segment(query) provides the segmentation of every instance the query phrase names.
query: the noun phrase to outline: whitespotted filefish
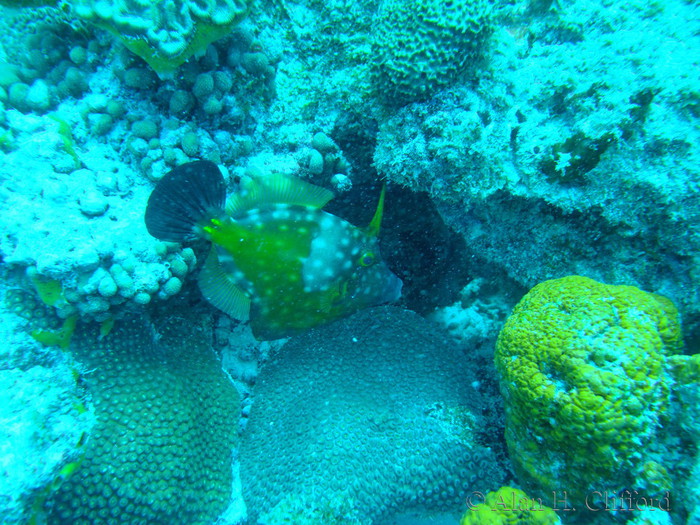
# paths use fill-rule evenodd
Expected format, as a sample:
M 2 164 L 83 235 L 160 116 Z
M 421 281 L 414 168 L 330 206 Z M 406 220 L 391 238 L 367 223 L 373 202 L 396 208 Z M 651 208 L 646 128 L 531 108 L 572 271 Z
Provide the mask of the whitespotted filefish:
M 299 179 L 275 175 L 254 180 L 241 192 L 226 198 L 226 186 L 219 168 L 210 161 L 195 161 L 177 167 L 158 182 L 149 199 L 145 215 L 146 226 L 150 234 L 164 241 L 185 242 L 203 238 L 211 241 L 211 250 L 198 276 L 200 289 L 207 300 L 231 316 L 242 321 L 249 321 L 255 337 L 260 340 L 279 339 L 348 315 L 363 308 L 397 300 L 401 294 L 402 281 L 388 269 L 380 256 L 378 241 L 384 198 L 383 189 L 373 219 L 366 228 L 359 228 L 321 209 L 333 198 L 332 192 Z

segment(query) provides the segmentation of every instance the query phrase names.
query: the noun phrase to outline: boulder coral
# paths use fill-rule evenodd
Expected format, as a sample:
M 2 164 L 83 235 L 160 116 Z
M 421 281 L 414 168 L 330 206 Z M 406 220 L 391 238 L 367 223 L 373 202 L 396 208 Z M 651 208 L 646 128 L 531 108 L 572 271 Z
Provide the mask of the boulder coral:
M 256 382 L 255 398 L 240 448 L 241 482 L 251 522 L 304 524 L 377 523 L 398 513 L 462 510 L 465 494 L 483 487 L 499 486 L 506 476 L 485 434 L 489 424 L 479 408 L 484 403 L 465 355 L 433 325 L 411 312 L 392 307 L 366 309 L 352 316 L 293 338 L 261 371 Z
M 669 299 L 628 286 L 606 285 L 585 277 L 571 276 L 544 282 L 534 287 L 518 304 L 499 335 L 496 349 L 495 362 L 506 407 L 506 438 L 510 455 L 521 477 L 533 487 L 545 492 L 566 490 L 572 500 L 580 500 L 603 486 L 612 490 L 633 486 L 652 485 L 645 478 L 652 474 L 659 478 L 650 450 L 663 433 L 664 418 L 668 417 L 671 389 L 675 383 L 670 357 L 682 349 L 681 327 L 678 312 Z M 659 492 L 670 489 L 667 475 L 655 488 Z
M 191 313 L 181 316 L 172 310 L 167 317 L 153 322 L 140 319 L 117 321 L 113 330 L 101 340 L 96 327 L 77 329 L 70 349 L 88 371 L 80 379 L 91 396 L 97 422 L 83 446 L 82 456 L 46 501 L 49 523 L 141 523 L 202 524 L 213 522 L 228 506 L 232 485 L 232 450 L 235 445 L 239 402 L 236 390 L 222 371 L 219 362 L 208 343 L 211 334 L 205 322 Z
M 446 2 L 431 0 L 419 0 L 407 2 L 402 0 L 384 0 L 380 5 L 375 21 L 376 29 L 373 33 L 373 78 L 377 91 L 388 105 L 400 106 L 414 101 L 427 99 L 436 91 L 454 82 L 479 58 L 492 31 L 492 6 L 484 0 L 473 1 L 461 0 Z

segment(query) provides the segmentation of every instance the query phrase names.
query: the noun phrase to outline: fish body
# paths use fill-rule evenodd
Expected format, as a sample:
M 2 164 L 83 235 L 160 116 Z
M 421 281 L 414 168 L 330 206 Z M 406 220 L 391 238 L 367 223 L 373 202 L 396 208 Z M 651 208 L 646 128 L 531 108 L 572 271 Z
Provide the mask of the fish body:
M 244 193 L 234 195 L 225 203 L 225 188 L 221 174 L 212 162 L 198 161 L 180 166 L 164 177 L 151 195 L 146 213 L 146 224 L 150 232 L 160 239 L 181 242 L 198 238 L 210 240 L 212 248 L 198 278 L 203 295 L 213 304 L 235 318 L 249 321 L 256 339 L 267 340 L 285 337 L 350 314 L 365 307 L 397 300 L 400 296 L 402 283 L 381 260 L 377 238 L 383 207 L 383 191 L 375 215 L 368 228 L 359 228 L 321 209 L 333 197 L 331 192 L 297 179 L 275 176 L 251 184 Z

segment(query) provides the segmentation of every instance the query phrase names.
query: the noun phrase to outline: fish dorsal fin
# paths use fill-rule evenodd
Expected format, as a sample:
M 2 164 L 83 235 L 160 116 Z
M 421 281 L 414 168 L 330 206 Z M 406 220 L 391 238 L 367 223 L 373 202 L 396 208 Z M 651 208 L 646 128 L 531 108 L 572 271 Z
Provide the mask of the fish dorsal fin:
M 220 263 L 215 249 L 212 248 L 198 276 L 198 283 L 201 291 L 205 298 L 212 304 L 232 317 L 241 321 L 249 320 L 251 302 L 248 295 L 230 280 Z
M 385 195 L 386 185 L 384 184 L 381 191 L 377 207 L 374 215 L 371 221 L 367 227 L 366 231 L 369 235 L 374 237 L 378 236 L 380 229 L 383 212 Z
M 252 209 L 265 209 L 277 204 L 294 205 L 321 208 L 327 204 L 334 196 L 331 191 L 304 181 L 300 179 L 279 174 L 273 174 L 266 177 L 252 180 L 242 191 L 231 196 L 226 204 L 226 212 L 233 217 Z

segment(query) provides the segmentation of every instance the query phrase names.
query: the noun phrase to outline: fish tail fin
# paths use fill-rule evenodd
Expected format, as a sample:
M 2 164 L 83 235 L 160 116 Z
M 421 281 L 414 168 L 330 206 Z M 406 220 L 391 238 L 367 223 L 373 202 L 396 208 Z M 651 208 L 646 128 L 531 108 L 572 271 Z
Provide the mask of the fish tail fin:
M 224 210 L 226 198 L 226 185 L 222 174 L 215 163 L 208 161 L 194 161 L 176 167 L 162 178 L 155 187 L 149 198 L 145 214 L 145 221 L 148 232 L 153 236 L 161 240 L 175 242 L 191 241 L 201 237 L 201 224 L 221 214 Z

